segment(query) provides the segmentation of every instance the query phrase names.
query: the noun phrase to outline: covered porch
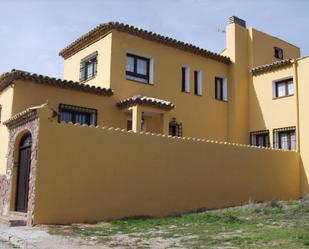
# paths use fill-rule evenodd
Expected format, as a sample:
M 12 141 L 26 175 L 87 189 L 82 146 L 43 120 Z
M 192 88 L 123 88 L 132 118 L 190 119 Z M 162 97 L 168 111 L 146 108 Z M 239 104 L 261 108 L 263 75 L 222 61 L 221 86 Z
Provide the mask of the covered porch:
M 155 98 L 137 95 L 118 102 L 117 106 L 127 114 L 127 129 L 136 132 L 147 132 L 158 133 L 168 135 L 170 127 L 169 111 L 175 108 L 175 105 L 169 101 L 167 101 Z

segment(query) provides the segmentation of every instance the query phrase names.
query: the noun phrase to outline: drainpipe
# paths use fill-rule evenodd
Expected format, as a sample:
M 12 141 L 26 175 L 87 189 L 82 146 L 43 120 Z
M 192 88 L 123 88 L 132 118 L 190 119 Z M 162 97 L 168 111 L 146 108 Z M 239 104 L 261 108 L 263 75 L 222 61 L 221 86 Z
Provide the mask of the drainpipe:
M 297 59 L 296 59 L 294 60 L 293 61 L 294 76 L 295 86 L 296 99 L 297 109 L 297 150 L 300 154 L 300 129 L 299 122 L 300 124 L 299 117 L 299 94 L 298 79 L 298 75 L 297 68 L 298 64 L 297 63 Z

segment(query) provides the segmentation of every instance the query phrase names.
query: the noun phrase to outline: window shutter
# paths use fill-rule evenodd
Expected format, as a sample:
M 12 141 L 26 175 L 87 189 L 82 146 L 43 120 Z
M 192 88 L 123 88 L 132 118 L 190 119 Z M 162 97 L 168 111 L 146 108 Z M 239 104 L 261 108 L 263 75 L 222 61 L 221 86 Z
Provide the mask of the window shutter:
M 80 81 L 84 81 L 85 79 L 85 64 L 81 64 L 80 71 Z
M 223 79 L 223 100 L 227 101 L 228 99 L 228 90 L 227 83 L 227 79 Z
M 256 135 L 255 134 L 251 134 L 251 145 L 256 145 Z
M 185 90 L 186 92 L 190 92 L 190 73 L 189 68 L 185 68 L 185 73 L 186 71 L 185 76 Z

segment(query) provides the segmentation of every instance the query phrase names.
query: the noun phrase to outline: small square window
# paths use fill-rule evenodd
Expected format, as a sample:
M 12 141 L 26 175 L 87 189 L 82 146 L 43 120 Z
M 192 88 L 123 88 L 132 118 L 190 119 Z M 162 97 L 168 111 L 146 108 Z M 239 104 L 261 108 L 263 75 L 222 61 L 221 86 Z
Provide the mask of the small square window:
M 131 80 L 132 80 L 148 84 L 150 84 L 150 59 L 135 55 L 131 54 L 127 54 L 126 57 L 126 79 Z
M 275 58 L 279 59 L 283 59 L 283 49 L 276 47 L 274 47 L 274 54 Z
M 287 128 L 283 128 L 275 129 L 273 131 L 273 136 L 274 148 L 296 151 L 296 131 L 295 127 L 285 127 Z
M 294 94 L 294 88 L 293 79 L 291 78 L 289 79 L 288 79 L 280 81 L 274 83 L 275 85 L 275 89 L 274 98 L 279 98 L 289 96 L 293 96 Z

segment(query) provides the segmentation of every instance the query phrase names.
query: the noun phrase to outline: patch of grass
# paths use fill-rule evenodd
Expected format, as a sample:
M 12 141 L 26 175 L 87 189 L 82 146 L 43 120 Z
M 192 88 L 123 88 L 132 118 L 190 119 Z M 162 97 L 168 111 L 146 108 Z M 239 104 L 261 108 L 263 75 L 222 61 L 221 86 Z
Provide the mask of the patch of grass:
M 50 232 L 54 234 L 60 234 L 68 236 L 76 236 L 84 238 L 85 240 L 95 237 L 98 242 L 102 241 L 106 244 L 126 247 L 145 248 L 152 240 L 171 242 L 169 247 L 202 248 L 226 248 L 230 247 L 239 248 L 309 248 L 309 198 L 305 198 L 301 200 L 284 202 L 252 203 L 238 207 L 219 210 L 207 211 L 163 218 L 132 218 L 102 223 L 91 226 L 87 225 L 57 226 L 50 226 Z

